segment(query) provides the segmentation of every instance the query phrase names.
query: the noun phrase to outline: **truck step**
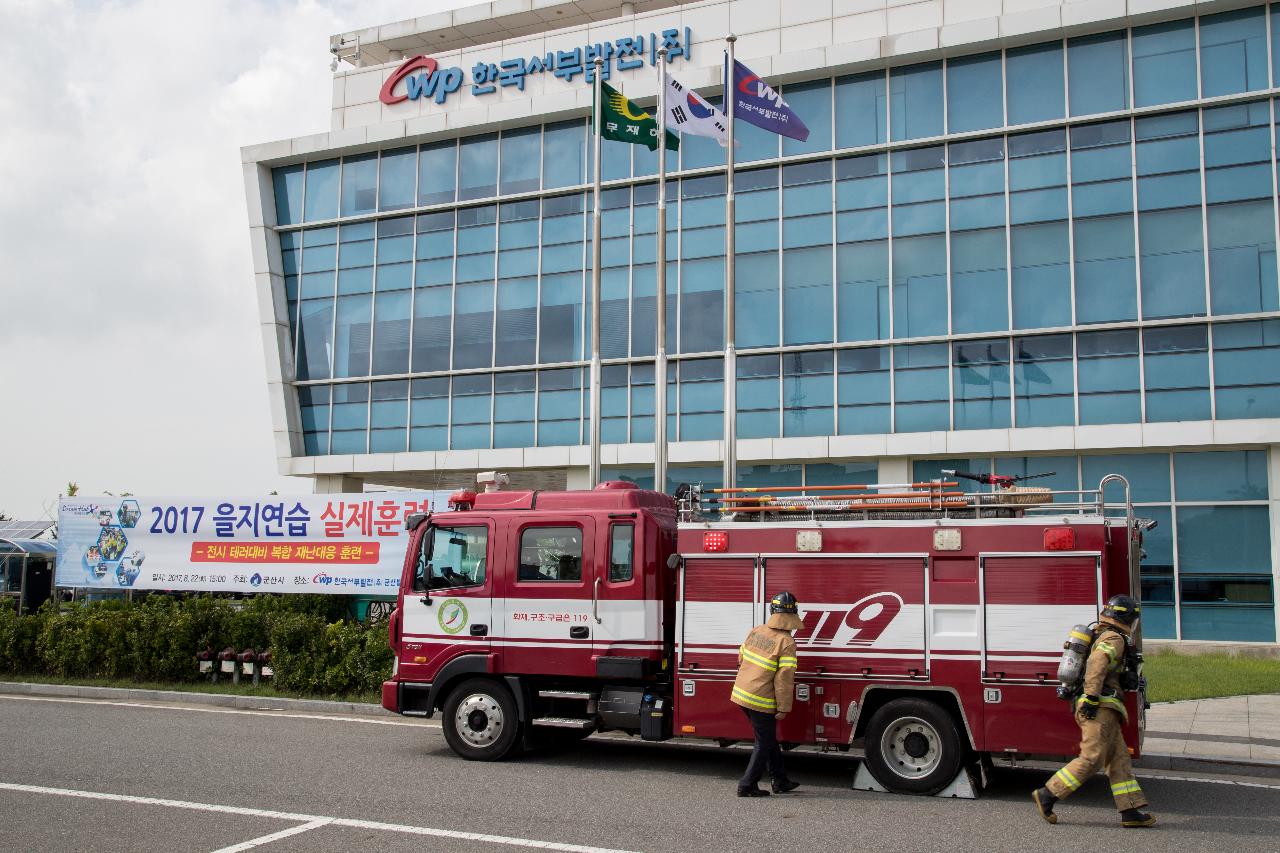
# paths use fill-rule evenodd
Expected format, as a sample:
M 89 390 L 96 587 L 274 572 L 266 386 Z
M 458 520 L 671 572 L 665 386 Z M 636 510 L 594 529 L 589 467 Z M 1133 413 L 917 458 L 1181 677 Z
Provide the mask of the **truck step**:
M 598 699 L 598 693 L 594 693 L 585 691 L 561 690 L 539 690 L 538 694 L 539 698 L 565 699 L 591 701 Z
M 533 726 L 565 728 L 583 730 L 589 729 L 594 727 L 595 723 L 594 719 L 590 718 L 548 717 L 540 717 L 532 720 Z

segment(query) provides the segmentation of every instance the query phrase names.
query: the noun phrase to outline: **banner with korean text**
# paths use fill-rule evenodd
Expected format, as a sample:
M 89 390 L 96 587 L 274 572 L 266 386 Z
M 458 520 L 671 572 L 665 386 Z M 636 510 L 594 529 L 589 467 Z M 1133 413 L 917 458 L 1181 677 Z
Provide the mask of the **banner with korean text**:
M 394 595 L 399 587 L 408 538 L 404 523 L 409 514 L 446 510 L 449 492 L 408 491 L 375 493 L 255 497 L 121 497 L 66 498 L 60 501 L 56 582 L 61 587 L 198 591 Z

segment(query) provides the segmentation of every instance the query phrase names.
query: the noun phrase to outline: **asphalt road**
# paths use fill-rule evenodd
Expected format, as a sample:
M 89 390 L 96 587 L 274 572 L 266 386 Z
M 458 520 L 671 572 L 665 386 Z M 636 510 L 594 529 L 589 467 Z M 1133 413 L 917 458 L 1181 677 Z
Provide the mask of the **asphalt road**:
M 831 756 L 789 754 L 789 772 L 804 785 L 795 795 L 739 800 L 733 790 L 746 756 L 735 750 L 594 738 L 568 749 L 532 753 L 504 764 L 472 763 L 453 756 L 436 725 L 399 718 L 362 718 L 87 700 L 54 700 L 0 696 L 0 850 L 211 851 L 228 848 L 270 851 L 501 851 L 554 844 L 631 851 L 879 850 L 888 851 L 1094 850 L 1098 849 L 1280 851 L 1280 784 L 1275 780 L 1244 783 L 1162 774 L 1141 777 L 1161 824 L 1152 830 L 1121 830 L 1101 776 L 1059 808 L 1062 823 L 1050 827 L 1037 817 L 1027 794 L 1048 775 L 1040 770 L 1000 770 L 979 801 L 908 797 L 851 791 L 853 762 Z

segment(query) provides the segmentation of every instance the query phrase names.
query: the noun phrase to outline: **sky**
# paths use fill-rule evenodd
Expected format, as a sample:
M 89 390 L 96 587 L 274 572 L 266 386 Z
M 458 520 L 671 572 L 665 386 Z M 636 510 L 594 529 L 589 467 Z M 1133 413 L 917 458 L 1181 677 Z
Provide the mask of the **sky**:
M 84 496 L 126 491 L 141 495 L 244 495 L 311 492 L 311 480 L 277 474 L 240 164 L 240 146 L 328 130 L 331 94 L 328 39 L 334 34 L 470 4 L 468 0 L 297 2 L 59 2 L 55 0 L 0 0 L 7 44 L 4 85 L 0 87 L 0 471 L 0 512 L 16 518 L 47 518 L 71 480 Z

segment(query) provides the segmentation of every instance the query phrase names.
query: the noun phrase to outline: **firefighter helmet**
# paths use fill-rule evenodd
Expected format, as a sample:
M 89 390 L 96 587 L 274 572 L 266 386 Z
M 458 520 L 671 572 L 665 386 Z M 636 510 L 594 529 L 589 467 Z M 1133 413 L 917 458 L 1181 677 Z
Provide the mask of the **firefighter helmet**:
M 1123 594 L 1118 594 L 1109 598 L 1102 612 L 1102 616 L 1128 626 L 1132 625 L 1139 617 L 1141 608 L 1137 601 L 1130 596 Z
M 770 613 L 774 614 L 779 613 L 796 614 L 798 610 L 798 605 L 795 597 L 790 591 L 782 591 L 773 597 L 770 603 Z

